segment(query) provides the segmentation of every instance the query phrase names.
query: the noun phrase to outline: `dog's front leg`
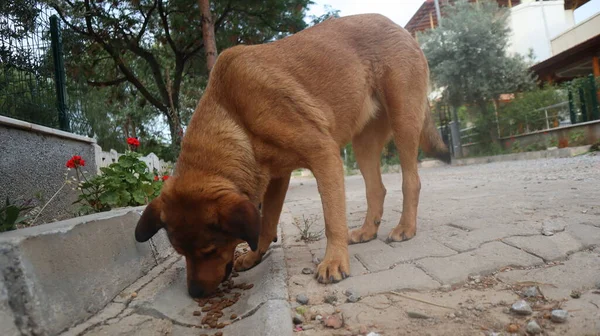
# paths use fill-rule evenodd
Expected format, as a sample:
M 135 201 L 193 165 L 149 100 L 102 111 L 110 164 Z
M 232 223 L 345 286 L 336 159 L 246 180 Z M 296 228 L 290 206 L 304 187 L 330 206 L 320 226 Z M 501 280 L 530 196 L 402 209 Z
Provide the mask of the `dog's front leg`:
M 286 177 L 271 179 L 269 183 L 263 199 L 261 229 L 259 237 L 258 248 L 256 251 L 251 251 L 237 258 L 234 267 L 236 271 L 245 271 L 259 264 L 270 245 L 277 237 L 277 227 L 285 198 L 286 193 L 288 188 L 291 174 Z
M 317 181 L 318 188 L 322 201 L 325 224 L 325 230 L 327 242 L 325 255 L 323 261 L 319 264 L 316 275 L 319 282 L 324 283 L 332 283 L 340 281 L 346 278 L 350 274 L 348 250 L 348 238 L 346 218 L 345 189 L 344 184 L 343 163 L 338 151 L 334 151 L 312 162 L 311 169 Z

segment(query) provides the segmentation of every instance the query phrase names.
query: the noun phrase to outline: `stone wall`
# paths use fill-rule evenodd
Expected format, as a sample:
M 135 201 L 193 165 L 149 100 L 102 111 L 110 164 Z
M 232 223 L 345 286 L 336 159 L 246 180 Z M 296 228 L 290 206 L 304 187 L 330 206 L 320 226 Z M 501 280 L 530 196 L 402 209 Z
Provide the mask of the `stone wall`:
M 90 138 L 0 116 L 0 201 L 5 202 L 7 196 L 11 201 L 32 199 L 36 194 L 40 194 L 47 202 L 65 183 L 66 163 L 73 155 L 80 155 L 86 162 L 85 170 L 96 173 L 94 149 L 95 140 Z M 49 222 L 71 217 L 77 206 L 71 204 L 76 200 L 78 193 L 72 189 L 74 185 L 66 185 L 48 205 L 35 223 Z

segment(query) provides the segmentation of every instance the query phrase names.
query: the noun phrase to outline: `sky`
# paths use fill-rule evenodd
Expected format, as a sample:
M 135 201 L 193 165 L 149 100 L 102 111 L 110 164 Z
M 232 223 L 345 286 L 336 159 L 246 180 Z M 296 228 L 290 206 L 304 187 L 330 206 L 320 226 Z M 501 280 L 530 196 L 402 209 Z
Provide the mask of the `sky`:
M 404 27 L 425 0 L 312 0 L 316 3 L 309 8 L 308 14 L 318 16 L 324 14 L 326 11 L 324 7 L 328 5 L 335 9 L 340 10 L 340 15 L 345 16 L 364 13 L 377 13 L 385 15 L 396 23 Z M 581 22 L 595 14 L 600 12 L 600 0 L 593 0 L 577 9 L 574 14 L 576 24 Z

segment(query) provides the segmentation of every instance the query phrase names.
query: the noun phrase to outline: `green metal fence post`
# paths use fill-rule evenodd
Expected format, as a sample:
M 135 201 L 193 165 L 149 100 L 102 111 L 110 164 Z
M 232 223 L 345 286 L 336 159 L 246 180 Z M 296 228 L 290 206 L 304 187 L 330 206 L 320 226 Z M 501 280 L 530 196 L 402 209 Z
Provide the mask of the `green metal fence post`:
M 585 94 L 583 88 L 580 86 L 578 89 L 580 104 L 580 108 L 582 115 L 582 122 L 584 122 L 588 121 L 587 113 L 588 113 L 586 104 L 585 99 Z
M 588 78 L 589 78 L 590 91 L 590 95 L 591 113 L 590 120 L 597 120 L 599 117 L 599 111 L 597 93 L 597 89 L 594 75 L 590 74 Z
M 50 19 L 51 45 L 54 64 L 55 78 L 59 126 L 62 131 L 70 131 L 69 121 L 67 113 L 66 94 L 66 84 L 64 64 L 62 45 L 62 40 L 59 21 L 57 15 L 52 15 Z
M 570 116 L 571 124 L 576 124 L 577 122 L 577 120 L 574 105 L 573 97 L 572 86 L 570 82 L 567 88 L 568 92 L 568 100 L 569 112 Z

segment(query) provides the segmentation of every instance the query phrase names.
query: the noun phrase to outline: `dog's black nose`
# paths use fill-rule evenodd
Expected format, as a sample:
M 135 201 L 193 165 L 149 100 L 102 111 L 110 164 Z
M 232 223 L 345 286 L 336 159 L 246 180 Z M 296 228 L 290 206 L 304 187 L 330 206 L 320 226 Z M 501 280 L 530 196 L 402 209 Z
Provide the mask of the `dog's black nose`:
M 205 293 L 203 288 L 197 284 L 193 283 L 189 283 L 191 284 L 188 284 L 188 291 L 189 295 L 193 298 L 200 298 L 204 296 L 204 292 Z

